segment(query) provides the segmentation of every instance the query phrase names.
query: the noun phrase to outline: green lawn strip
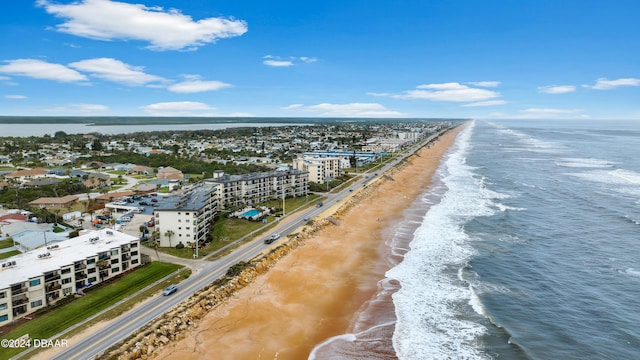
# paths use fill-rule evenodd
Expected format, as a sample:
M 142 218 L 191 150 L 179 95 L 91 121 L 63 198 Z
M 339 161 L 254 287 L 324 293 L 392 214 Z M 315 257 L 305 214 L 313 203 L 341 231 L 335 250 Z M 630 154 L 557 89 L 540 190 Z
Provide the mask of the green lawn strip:
M 15 339 L 25 334 L 29 334 L 32 339 L 44 339 L 53 336 L 103 310 L 132 294 L 157 281 L 181 268 L 181 265 L 158 262 L 153 262 L 125 276 L 119 280 L 96 289 L 90 290 L 83 296 L 72 301 L 65 305 L 41 315 L 37 315 L 31 320 L 17 327 L 7 334 L 3 334 L 2 338 Z M 25 349 L 3 349 L 0 359 L 7 359 L 19 353 Z
M 21 254 L 21 252 L 17 250 L 12 250 L 12 251 L 1 253 L 0 254 L 0 259 L 3 259 L 8 258 L 15 255 Z
M 13 240 L 11 239 L 6 239 L 4 240 L 0 240 L 0 249 L 8 248 L 14 246 Z

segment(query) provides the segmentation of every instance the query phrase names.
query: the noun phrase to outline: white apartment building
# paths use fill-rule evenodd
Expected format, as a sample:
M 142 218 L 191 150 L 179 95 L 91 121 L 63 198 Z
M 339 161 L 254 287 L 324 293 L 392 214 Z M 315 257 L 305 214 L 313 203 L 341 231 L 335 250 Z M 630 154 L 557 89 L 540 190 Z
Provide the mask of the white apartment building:
M 211 230 L 212 222 L 218 210 L 217 185 L 211 184 L 200 183 L 195 185 L 178 196 L 170 197 L 163 199 L 160 206 L 154 210 L 154 214 L 161 247 L 174 247 L 181 242 L 186 246 L 197 243 L 202 244 Z
M 0 261 L 0 326 L 4 325 L 54 303 L 62 297 L 71 295 L 83 289 L 100 283 L 141 265 L 139 238 L 110 229 L 95 231 L 48 246 L 40 248 L 21 254 Z
M 305 171 L 309 173 L 308 178 L 309 181 L 322 184 L 325 182 L 325 179 L 334 179 L 342 175 L 343 171 L 344 159 L 339 157 L 321 157 L 299 156 L 293 160 L 293 168 L 299 170 Z M 346 159 L 346 160 L 348 164 L 348 159 Z
M 221 171 L 215 171 L 212 178 L 204 180 L 205 182 L 218 185 L 217 192 L 221 210 L 229 206 L 248 206 L 262 203 L 274 198 L 307 196 L 308 192 L 308 172 L 294 169 L 289 169 L 238 175 L 228 175 Z

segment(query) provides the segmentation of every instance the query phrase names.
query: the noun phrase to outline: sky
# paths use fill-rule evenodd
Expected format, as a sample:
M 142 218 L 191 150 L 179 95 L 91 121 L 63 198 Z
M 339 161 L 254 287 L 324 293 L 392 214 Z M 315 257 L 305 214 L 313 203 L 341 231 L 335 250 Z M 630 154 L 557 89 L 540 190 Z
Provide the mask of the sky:
M 399 0 L 294 0 L 118 0 L 21 0 L 1 2 L 0 14 L 0 116 L 210 116 L 535 119 L 640 119 L 640 0 Z

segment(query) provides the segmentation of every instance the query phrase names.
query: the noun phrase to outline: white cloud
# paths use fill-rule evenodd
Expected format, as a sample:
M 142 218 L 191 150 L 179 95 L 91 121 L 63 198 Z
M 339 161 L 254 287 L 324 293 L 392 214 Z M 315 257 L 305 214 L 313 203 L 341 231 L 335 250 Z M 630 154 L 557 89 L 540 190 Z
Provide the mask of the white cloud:
M 46 0 L 38 0 L 37 4 L 45 9 L 49 13 L 66 21 L 56 27 L 58 31 L 82 37 L 101 40 L 140 40 L 150 43 L 149 48 L 155 50 L 169 50 L 194 49 L 217 40 L 243 35 L 247 30 L 247 25 L 244 21 L 221 17 L 213 17 L 195 21 L 189 16 L 183 14 L 177 9 L 164 10 L 160 7 L 150 7 L 140 4 L 131 4 L 123 2 L 104 0 L 82 0 L 67 4 L 56 4 Z
M 103 114 L 109 111 L 109 109 L 107 106 L 99 104 L 70 104 L 65 106 L 44 109 L 44 111 L 52 113 L 78 114 L 89 115 Z
M 141 107 L 145 112 L 153 116 L 211 116 L 211 113 L 201 113 L 205 111 L 209 112 L 216 109 L 215 108 L 201 102 L 181 101 L 183 102 L 161 102 L 147 105 Z
M 387 109 L 383 105 L 376 103 L 352 103 L 340 104 L 323 103 L 315 105 L 307 106 L 300 104 L 294 104 L 284 107 L 285 110 L 298 110 L 315 113 L 320 116 L 331 117 L 377 117 L 381 118 L 388 117 L 405 117 L 407 114 Z
M 219 90 L 225 88 L 233 86 L 230 84 L 218 81 L 204 81 L 195 79 L 193 80 L 189 80 L 174 84 L 168 87 L 168 90 L 173 92 L 180 93 L 193 93 Z
M 4 73 L 40 79 L 52 80 L 62 82 L 75 82 L 88 80 L 86 76 L 78 72 L 63 65 L 50 63 L 44 61 L 32 59 L 18 59 L 14 60 L 5 61 L 8 64 L 0 66 L 0 73 Z
M 624 78 L 613 80 L 609 80 L 605 78 L 598 78 L 595 85 L 591 86 L 587 85 L 583 85 L 584 87 L 593 89 L 598 90 L 608 90 L 616 88 L 622 86 L 640 86 L 640 79 L 636 78 Z
M 18 99 L 16 100 L 26 99 L 27 97 L 28 96 L 20 95 L 5 95 L 4 98 L 9 99 Z
M 286 110 L 292 110 L 302 108 L 305 106 L 302 104 L 292 104 L 284 107 L 281 107 L 281 109 Z
M 110 81 L 132 86 L 137 86 L 144 85 L 151 82 L 161 82 L 166 80 L 162 78 L 154 75 L 147 74 L 143 72 L 144 67 L 138 66 L 133 66 L 112 58 L 96 58 L 94 59 L 89 59 L 71 63 L 70 62 L 69 66 L 82 71 L 90 73 L 92 76 Z
M 268 66 L 277 67 L 289 67 L 294 65 L 292 61 L 284 60 L 275 60 L 267 59 L 269 60 L 264 60 L 263 63 L 264 64 Z
M 573 92 L 576 90 L 576 86 L 570 85 L 551 85 L 549 86 L 544 86 L 538 87 L 539 92 L 543 93 L 552 94 L 560 94 Z
M 394 98 L 405 99 L 422 99 L 434 101 L 461 102 L 478 102 L 496 98 L 500 96 L 498 92 L 477 88 L 470 87 L 456 82 L 420 85 L 416 90 L 409 90 L 401 94 L 389 95 Z
M 277 67 L 288 67 L 296 65 L 300 63 L 305 63 L 309 64 L 312 63 L 317 62 L 317 58 L 304 56 L 296 57 L 292 56 L 284 59 L 279 56 L 269 55 L 265 55 L 263 58 L 263 64 L 268 66 Z
M 505 100 L 490 100 L 486 101 L 483 101 L 470 103 L 462 105 L 462 107 L 481 107 L 492 106 L 503 105 L 507 103 Z
M 470 82 L 468 83 L 475 86 L 484 87 L 497 87 L 502 83 L 499 81 L 482 81 L 478 82 Z

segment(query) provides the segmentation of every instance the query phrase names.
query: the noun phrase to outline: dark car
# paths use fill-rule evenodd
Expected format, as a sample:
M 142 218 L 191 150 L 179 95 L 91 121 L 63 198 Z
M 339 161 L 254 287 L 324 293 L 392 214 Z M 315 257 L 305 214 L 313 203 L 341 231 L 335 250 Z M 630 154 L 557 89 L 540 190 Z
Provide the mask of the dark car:
M 150 206 L 150 203 L 149 203 L 145 201 L 141 201 L 140 200 L 139 205 L 144 206 Z
M 168 296 L 172 294 L 177 291 L 177 286 L 172 284 L 173 285 L 171 285 L 164 289 L 163 294 L 163 296 Z
M 323 202 L 320 202 L 316 204 L 316 208 L 317 206 L 318 208 L 323 206 Z
M 151 201 L 155 203 L 156 202 L 157 202 L 159 201 L 155 198 L 151 199 Z

